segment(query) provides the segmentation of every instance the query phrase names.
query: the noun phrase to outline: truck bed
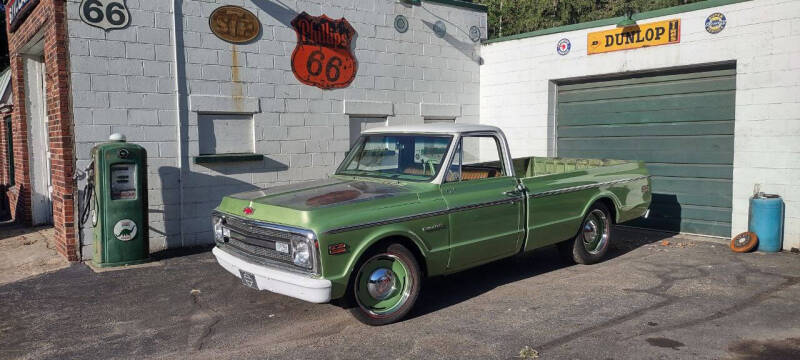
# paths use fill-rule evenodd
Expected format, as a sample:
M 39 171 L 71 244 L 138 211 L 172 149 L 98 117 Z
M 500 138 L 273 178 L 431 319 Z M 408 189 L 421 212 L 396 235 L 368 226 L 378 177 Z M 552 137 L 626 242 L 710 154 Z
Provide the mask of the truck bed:
M 588 206 L 598 200 L 605 201 L 608 208 L 612 210 L 616 224 L 641 216 L 649 208 L 650 199 L 648 174 L 643 162 L 620 160 L 540 157 L 529 157 L 525 158 L 512 159 L 518 181 L 525 186 L 527 198 L 527 227 L 529 239 L 524 250 L 530 250 L 573 237 L 581 222 Z
M 526 157 L 513 159 L 513 164 L 517 178 L 521 179 L 549 175 L 562 174 L 578 170 L 585 170 L 608 166 L 627 164 L 635 164 L 635 161 L 604 159 L 567 158 L 551 157 Z

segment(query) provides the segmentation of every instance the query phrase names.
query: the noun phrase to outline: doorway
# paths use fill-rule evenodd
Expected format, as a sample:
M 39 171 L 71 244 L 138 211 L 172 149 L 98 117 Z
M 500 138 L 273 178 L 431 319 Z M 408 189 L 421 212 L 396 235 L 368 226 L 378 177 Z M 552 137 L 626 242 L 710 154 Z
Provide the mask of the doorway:
M 50 163 L 49 130 L 49 123 L 47 113 L 46 91 L 45 68 L 41 48 L 43 44 L 37 44 L 31 47 L 30 53 L 23 56 L 25 96 L 25 105 L 28 129 L 30 164 L 32 225 L 51 224 L 53 216 L 52 209 L 52 189 Z

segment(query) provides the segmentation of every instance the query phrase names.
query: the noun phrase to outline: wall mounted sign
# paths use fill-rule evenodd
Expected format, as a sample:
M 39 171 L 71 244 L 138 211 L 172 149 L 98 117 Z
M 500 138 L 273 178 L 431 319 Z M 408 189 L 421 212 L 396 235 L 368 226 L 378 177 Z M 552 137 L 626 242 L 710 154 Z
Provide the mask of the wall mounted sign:
M 680 42 L 680 18 L 652 23 L 630 26 L 603 31 L 589 33 L 587 37 L 587 54 L 595 54 L 616 51 L 671 44 Z
M 257 17 L 251 12 L 241 7 L 232 5 L 225 5 L 214 10 L 209 18 L 209 26 L 214 34 L 221 39 L 229 42 L 238 44 L 250 42 L 260 34 L 261 28 L 261 24 Z
M 562 56 L 566 55 L 570 52 L 571 48 L 571 43 L 568 39 L 564 38 L 560 40 L 559 40 L 557 44 L 557 53 Z
M 481 31 L 479 27 L 473 25 L 473 26 L 470 27 L 469 32 L 469 37 L 473 42 L 477 42 L 480 41 L 481 37 Z
M 712 34 L 716 34 L 721 32 L 725 28 L 726 24 L 726 18 L 724 14 L 718 12 L 710 15 L 706 18 L 705 23 L 705 28 L 708 33 Z
M 434 33 L 437 37 L 442 38 L 446 35 L 446 26 L 444 22 L 440 20 L 438 20 L 434 23 L 433 27 L 433 31 Z
M 394 20 L 394 26 L 396 30 L 400 33 L 404 33 L 409 29 L 409 25 L 408 21 L 406 17 L 402 15 L 397 15 Z
M 9 26 L 10 32 L 14 32 L 30 12 L 36 7 L 40 0 L 11 0 L 5 7 L 6 17 L 7 15 L 6 21 Z
M 351 50 L 351 41 L 356 32 L 346 19 L 342 18 L 337 20 L 331 19 L 324 15 L 316 17 L 303 12 L 292 20 L 291 24 L 297 34 L 297 45 L 292 54 L 291 61 L 292 70 L 295 76 L 301 83 L 325 89 L 343 88 L 348 86 L 355 77 L 357 70 L 356 60 Z
M 80 19 L 87 24 L 96 27 L 101 28 L 107 31 L 115 29 L 121 29 L 127 27 L 130 23 L 130 13 L 124 0 L 82 0 L 79 9 Z

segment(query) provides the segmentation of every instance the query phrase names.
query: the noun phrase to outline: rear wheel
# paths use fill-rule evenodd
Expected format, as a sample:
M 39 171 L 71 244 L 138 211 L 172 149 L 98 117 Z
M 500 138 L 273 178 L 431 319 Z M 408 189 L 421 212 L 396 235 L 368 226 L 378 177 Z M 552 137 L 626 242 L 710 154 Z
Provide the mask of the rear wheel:
M 612 233 L 612 221 L 610 213 L 606 206 L 600 203 L 595 203 L 589 210 L 583 220 L 577 235 L 574 239 L 559 244 L 559 250 L 563 258 L 569 261 L 573 261 L 582 264 L 593 264 L 598 262 L 603 259 L 608 249 Z
M 357 268 L 351 288 L 353 297 L 357 305 L 350 310 L 356 318 L 366 324 L 375 326 L 388 324 L 398 321 L 407 315 L 415 303 L 421 288 L 421 277 L 420 268 L 413 254 L 403 245 L 393 243 L 384 248 L 377 249 L 366 256 Z

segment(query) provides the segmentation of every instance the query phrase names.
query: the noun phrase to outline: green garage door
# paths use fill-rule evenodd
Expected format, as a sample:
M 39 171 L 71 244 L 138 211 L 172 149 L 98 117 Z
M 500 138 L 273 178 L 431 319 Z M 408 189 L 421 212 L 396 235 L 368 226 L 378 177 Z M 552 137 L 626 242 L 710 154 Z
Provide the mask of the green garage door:
M 643 160 L 647 162 L 652 178 L 653 203 L 650 218 L 636 220 L 629 225 L 674 231 L 729 237 L 731 217 L 735 84 L 735 68 L 727 66 L 699 69 L 641 74 L 559 84 L 557 99 L 557 154 L 562 157 L 584 157 Z

